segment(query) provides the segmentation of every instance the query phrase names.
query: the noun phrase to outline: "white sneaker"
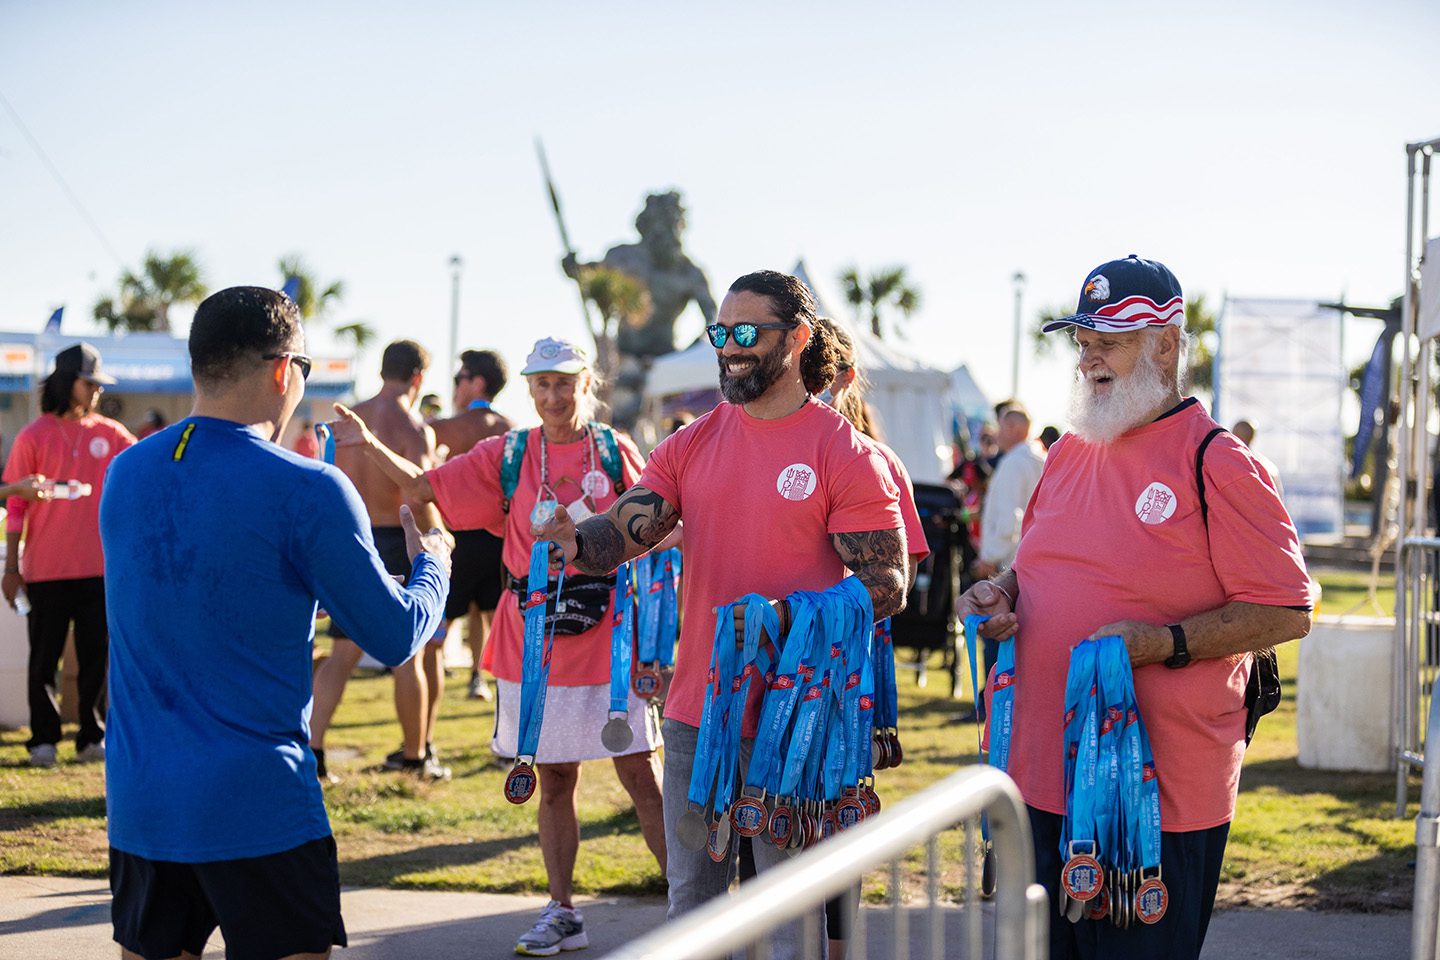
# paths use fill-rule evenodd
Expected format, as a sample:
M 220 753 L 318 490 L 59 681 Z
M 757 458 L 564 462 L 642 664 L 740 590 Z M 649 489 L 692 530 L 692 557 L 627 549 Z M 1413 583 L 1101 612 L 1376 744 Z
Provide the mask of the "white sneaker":
M 104 762 L 105 758 L 105 749 L 103 741 L 89 744 L 84 748 L 76 753 L 76 761 L 80 763 L 87 763 Z
M 583 929 L 583 917 L 578 910 L 562 906 L 552 899 L 543 910 L 539 919 L 531 929 L 519 939 L 515 947 L 515 953 L 530 956 L 551 956 L 561 951 L 577 950 L 588 946 L 588 938 Z
M 32 767 L 51 768 L 55 766 L 57 761 L 57 752 L 54 744 L 39 744 L 29 749 L 29 762 Z

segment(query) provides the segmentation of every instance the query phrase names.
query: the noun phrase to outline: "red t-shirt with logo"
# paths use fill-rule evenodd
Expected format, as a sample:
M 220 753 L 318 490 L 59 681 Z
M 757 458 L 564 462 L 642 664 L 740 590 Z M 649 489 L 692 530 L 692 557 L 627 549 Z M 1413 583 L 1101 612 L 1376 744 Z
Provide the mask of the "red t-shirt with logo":
M 92 495 L 73 500 L 29 501 L 11 497 L 7 502 L 7 532 L 24 532 L 24 549 L 21 556 L 21 572 L 26 582 L 101 577 L 105 570 L 98 523 L 99 504 L 106 470 L 115 456 L 138 441 L 124 425 L 98 414 L 90 413 L 76 420 L 66 420 L 54 414 L 45 414 L 22 429 L 16 438 L 2 476 L 8 484 L 35 473 L 57 481 L 77 480 L 92 486 Z
M 1194 465 L 1197 448 L 1216 423 L 1192 400 L 1170 414 L 1122 435 L 1110 444 L 1085 443 L 1069 433 L 1050 448 L 1042 477 L 1028 505 L 1014 567 L 1019 581 L 1013 740 L 1009 770 L 1030 805 L 1054 813 L 1064 813 L 1062 740 L 1065 686 L 1071 647 L 1102 626 L 1126 619 L 1164 626 L 1233 601 L 1309 608 L 1310 586 L 1295 529 L 1267 473 L 1235 437 L 1223 433 L 1208 446 L 1204 462 L 1209 535 L 1200 512 Z M 1135 670 L 1136 695 L 1152 744 L 1160 785 L 1163 830 L 1174 832 L 1208 829 L 1232 819 L 1244 749 L 1245 695 L 1250 660 L 1240 656 L 1193 661 L 1181 670 L 1154 664 Z
M 503 538 L 502 560 L 507 570 L 523 579 L 528 573 L 533 538 L 530 517 L 541 490 L 542 448 L 539 427 L 529 431 L 518 483 L 507 515 L 504 510 L 500 478 L 505 434 L 485 439 L 468 451 L 427 472 L 437 504 L 447 525 L 454 529 L 484 529 Z M 587 438 L 581 442 L 543 444 L 550 488 L 577 521 L 581 518 L 574 504 L 589 492 L 597 514 L 606 511 L 619 496 L 601 462 L 593 440 Z M 610 682 L 610 642 L 613 593 L 611 605 L 596 626 L 578 635 L 556 636 L 548 683 L 555 686 L 585 686 Z M 516 598 L 508 591 L 501 595 L 486 646 L 488 669 L 499 679 L 521 682 L 523 662 L 523 621 Z M 645 461 L 628 437 L 616 433 L 625 486 L 634 485 Z
M 639 483 L 679 510 L 684 522 L 683 622 L 677 648 L 675 673 L 666 701 L 666 717 L 698 727 L 716 626 L 713 609 L 752 592 L 779 599 L 796 590 L 825 590 L 848 574 L 833 545 L 832 534 L 902 529 L 897 487 L 883 458 L 845 419 L 824 403 L 812 399 L 794 414 L 773 421 L 753 418 L 737 405 L 724 403 L 663 441 L 652 454 Z M 753 736 L 760 690 L 752 683 L 752 709 L 747 712 L 744 734 Z

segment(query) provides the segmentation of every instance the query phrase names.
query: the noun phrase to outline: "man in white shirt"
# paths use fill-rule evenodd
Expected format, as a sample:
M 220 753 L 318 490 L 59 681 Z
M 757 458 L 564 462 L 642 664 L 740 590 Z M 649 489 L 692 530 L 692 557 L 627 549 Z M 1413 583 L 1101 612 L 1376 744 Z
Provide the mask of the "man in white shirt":
M 1000 418 L 998 436 L 1001 455 L 988 485 L 982 511 L 982 527 L 978 558 L 972 563 L 971 573 L 977 580 L 993 577 L 1007 569 L 1015 557 L 1020 539 L 1023 516 L 1030 497 L 1039 481 L 1045 462 L 1045 453 L 1030 439 L 1031 419 L 1025 407 L 1013 402 Z

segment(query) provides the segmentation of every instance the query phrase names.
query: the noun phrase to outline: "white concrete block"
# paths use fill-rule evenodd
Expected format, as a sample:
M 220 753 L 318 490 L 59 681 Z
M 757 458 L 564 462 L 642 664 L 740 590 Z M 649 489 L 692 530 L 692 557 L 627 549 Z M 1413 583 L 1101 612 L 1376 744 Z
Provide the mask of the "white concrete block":
M 1393 732 L 1392 728 L 1394 619 L 1390 618 L 1317 616 L 1310 634 L 1300 642 L 1297 690 L 1297 734 L 1300 766 L 1313 769 L 1379 772 L 1393 769 Z

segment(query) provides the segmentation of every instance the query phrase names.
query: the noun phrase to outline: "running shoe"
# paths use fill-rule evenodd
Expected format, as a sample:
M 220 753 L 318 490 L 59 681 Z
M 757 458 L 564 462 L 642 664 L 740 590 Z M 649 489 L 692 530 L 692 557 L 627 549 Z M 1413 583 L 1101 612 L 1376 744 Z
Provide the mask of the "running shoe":
M 472 671 L 467 694 L 467 698 L 472 700 L 491 701 L 493 696 L 490 688 L 478 671 Z
M 406 760 L 403 746 L 388 754 L 382 764 L 384 769 L 398 771 L 412 769 L 406 764 L 412 765 L 419 761 Z M 422 759 L 435 760 L 435 754 L 433 743 L 427 742 L 425 752 Z
M 29 749 L 29 764 L 34 767 L 51 768 L 55 766 L 57 761 L 57 752 L 54 744 L 39 744 Z
M 78 750 L 76 754 L 76 761 L 80 763 L 88 763 L 103 762 L 105 759 L 105 749 L 103 741 L 90 743 L 82 749 Z
M 584 931 L 582 914 L 577 910 L 560 905 L 557 901 L 551 900 L 542 911 L 539 919 L 530 930 L 520 938 L 515 947 L 516 954 L 531 956 L 552 956 L 563 950 L 568 951 L 581 949 L 588 946 L 588 938 Z
M 411 774 L 423 780 L 446 781 L 451 780 L 452 772 L 450 768 L 442 765 L 432 756 L 428 756 L 421 760 L 402 759 L 399 772 Z

